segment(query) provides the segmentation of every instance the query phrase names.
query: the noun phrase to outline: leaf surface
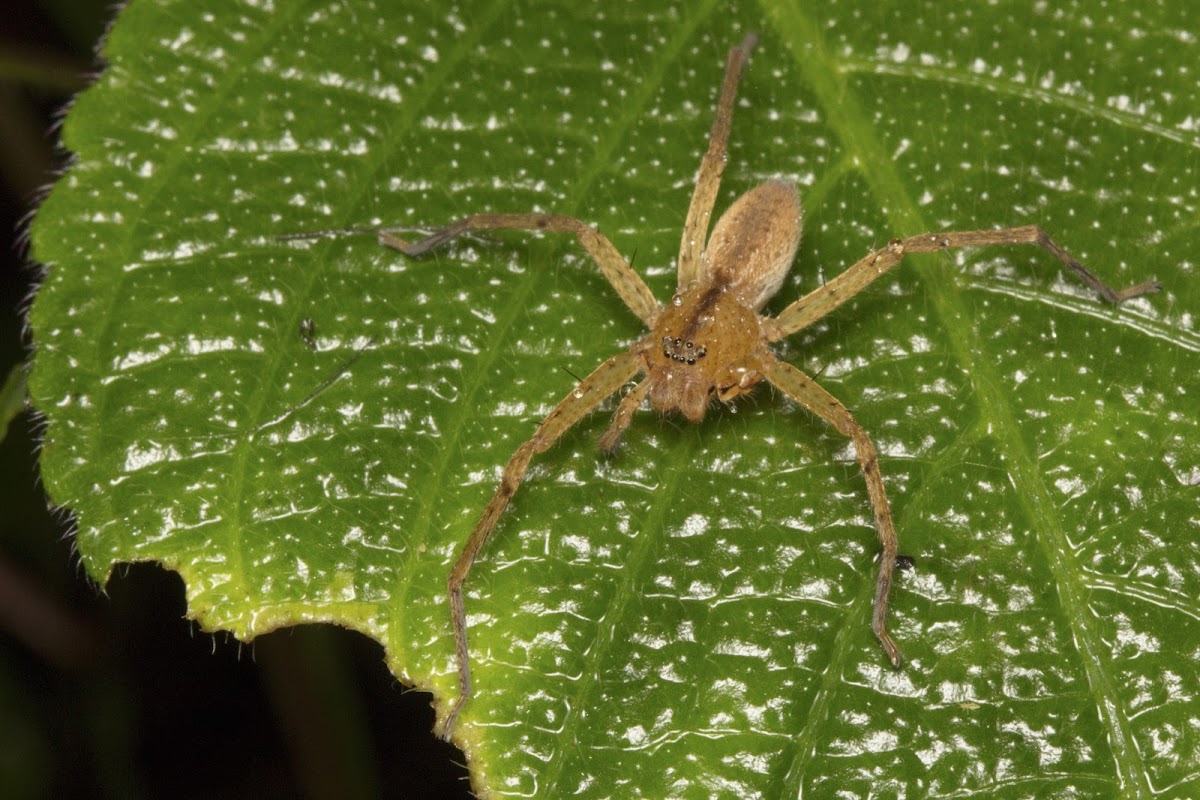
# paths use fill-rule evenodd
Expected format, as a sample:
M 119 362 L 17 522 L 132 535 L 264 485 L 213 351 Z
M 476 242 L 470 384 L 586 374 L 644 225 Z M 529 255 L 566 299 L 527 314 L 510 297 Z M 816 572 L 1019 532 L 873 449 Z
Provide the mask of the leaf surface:
M 1011 4 L 839 4 L 826 12 L 770 1 L 730 13 L 719 3 L 597 13 L 568 4 L 349 4 L 319 0 L 272 5 L 232 1 L 131 3 L 104 47 L 111 66 L 67 117 L 63 141 L 79 158 L 37 215 L 32 244 L 49 272 L 30 315 L 38 351 L 29 390 L 47 423 L 42 473 L 54 501 L 75 511 L 83 564 L 100 581 L 120 562 L 155 560 L 182 574 L 194 618 L 243 638 L 306 621 L 333 620 L 379 639 L 396 676 L 449 702 L 456 692 L 445 577 L 509 456 L 575 380 L 640 336 L 641 327 L 571 240 L 506 234 L 472 237 L 415 260 L 355 237 L 284 243 L 274 235 L 376 224 L 435 227 L 473 211 L 555 211 L 596 223 L 666 300 L 693 175 L 707 135 L 726 49 L 751 28 L 762 34 L 744 80 L 719 208 L 769 176 L 796 180 L 806 200 L 806 238 L 776 310 L 896 235 L 1036 223 L 1117 287 L 1157 276 L 1167 291 L 1113 310 L 1074 284 L 1045 253 L 1015 248 L 916 257 L 780 350 L 849 405 L 878 446 L 904 552 L 917 561 L 894 590 L 892 624 L 909 664 L 891 671 L 869 630 L 876 543 L 864 487 L 848 443 L 766 389 L 697 425 L 639 414 L 615 459 L 595 453 L 607 414 L 593 415 L 538 461 L 473 572 L 467 594 L 476 693 L 457 731 L 481 794 L 596 797 L 987 796 L 1185 796 L 1200 793 L 1197 659 L 1200 655 L 1200 421 L 1194 244 L 1197 226 L 1196 40 L 1180 2 L 1144 10 Z

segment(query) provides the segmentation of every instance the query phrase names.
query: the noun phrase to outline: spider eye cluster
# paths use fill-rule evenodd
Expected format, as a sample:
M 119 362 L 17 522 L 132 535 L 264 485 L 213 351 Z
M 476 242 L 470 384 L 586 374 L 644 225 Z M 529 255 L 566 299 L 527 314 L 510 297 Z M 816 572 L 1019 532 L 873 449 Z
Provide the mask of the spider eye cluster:
M 707 351 L 705 345 L 696 345 L 692 340 L 684 340 L 678 337 L 664 336 L 662 342 L 664 356 L 677 362 L 693 365 L 699 360 L 705 357 Z

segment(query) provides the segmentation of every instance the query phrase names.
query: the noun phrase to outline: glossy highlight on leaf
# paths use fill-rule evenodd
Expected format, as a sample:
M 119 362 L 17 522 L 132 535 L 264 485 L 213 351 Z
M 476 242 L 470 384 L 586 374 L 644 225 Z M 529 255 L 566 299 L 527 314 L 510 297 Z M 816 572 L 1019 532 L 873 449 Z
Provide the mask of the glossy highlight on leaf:
M 411 260 L 366 236 L 283 242 L 278 235 L 384 224 L 428 230 L 475 211 L 567 213 L 598 225 L 663 300 L 671 296 L 681 227 L 728 47 L 750 29 L 761 35 L 741 88 L 718 213 L 745 190 L 774 176 L 799 184 L 807 222 L 796 265 L 772 307 L 780 308 L 890 239 L 930 230 L 1038 224 L 1114 286 L 1158 278 L 1166 291 L 1112 309 L 1030 247 L 918 256 L 778 351 L 844 401 L 877 443 L 903 553 L 915 561 L 893 589 L 893 632 L 909 664 L 889 668 L 869 630 L 877 541 L 851 446 L 765 388 L 696 425 L 639 413 L 612 459 L 595 450 L 609 417 L 602 410 L 537 460 L 467 584 L 476 692 L 457 730 L 481 796 L 663 797 L 928 796 L 1191 796 L 1199 794 L 1200 454 L 1196 256 L 1198 225 L 1196 41 L 1186 5 L 875 4 L 613 7 L 403 4 L 301 0 L 284 4 L 144 1 L 123 10 L 103 50 L 110 67 L 70 110 L 62 138 L 78 159 L 38 212 L 31 243 L 47 274 L 30 315 L 36 351 L 29 395 L 46 420 L 42 475 L 53 500 L 76 514 L 81 560 L 98 581 L 124 561 L 157 561 L 183 575 L 193 617 L 246 639 L 284 625 L 333 620 L 379 639 L 398 678 L 450 700 L 455 682 L 445 576 L 508 458 L 574 382 L 643 332 L 571 238 L 489 233 Z

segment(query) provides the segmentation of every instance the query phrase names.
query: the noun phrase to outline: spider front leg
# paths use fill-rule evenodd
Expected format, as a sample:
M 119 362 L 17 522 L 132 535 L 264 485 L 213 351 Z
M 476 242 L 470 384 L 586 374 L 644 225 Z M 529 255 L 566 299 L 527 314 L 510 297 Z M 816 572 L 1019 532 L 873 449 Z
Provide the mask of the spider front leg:
M 570 216 L 551 214 L 477 214 L 465 218 L 422 239 L 411 243 L 399 238 L 385 228 L 377 230 L 377 239 L 380 244 L 400 251 L 410 256 L 418 256 L 471 230 L 526 230 L 573 233 L 627 306 L 649 326 L 653 325 L 659 306 L 649 288 L 609 240 L 584 222 Z
M 764 352 L 759 355 L 763 374 L 768 381 L 790 398 L 852 440 L 858 462 L 865 478 L 881 549 L 872 625 L 874 631 L 893 666 L 899 667 L 903 661 L 898 648 L 887 631 L 886 621 L 890 590 L 897 559 L 898 541 L 884 486 L 879 469 L 877 452 L 870 438 L 845 407 L 804 373 L 790 364 L 779 360 L 769 353 Z
M 1023 244 L 1037 245 L 1053 255 L 1065 266 L 1073 272 L 1107 302 L 1116 305 L 1135 297 L 1161 291 L 1161 284 L 1152 280 L 1118 290 L 1112 288 L 1080 264 L 1048 235 L 1040 226 L 1030 225 L 1002 229 L 924 234 L 902 240 L 901 247 L 905 253 L 931 252 L 960 247 Z
M 1161 284 L 1153 280 L 1118 290 L 1111 287 L 1085 268 L 1059 245 L 1041 227 L 1033 225 L 1001 229 L 920 234 L 900 240 L 893 240 L 885 247 L 870 254 L 824 285 L 791 304 L 766 324 L 768 341 L 776 341 L 804 328 L 823 317 L 860 292 L 883 273 L 895 266 L 909 253 L 933 252 L 962 247 L 1021 244 L 1037 245 L 1050 253 L 1108 302 L 1118 304 L 1132 298 L 1161 291 Z
M 729 51 L 716 115 L 710 130 L 708 149 L 702 158 L 683 229 L 677 269 L 677 287 L 681 292 L 702 275 L 701 261 L 713 208 L 727 160 L 727 149 L 737 88 L 744 65 L 758 39 L 755 33 L 749 33 L 742 42 Z
M 442 726 L 441 737 L 448 740 L 461 710 L 471 693 L 467 626 L 462 594 L 464 585 L 471 568 L 505 508 L 523 480 L 532 455 L 547 451 L 562 434 L 633 377 L 640 369 L 638 357 L 632 352 L 625 352 L 608 360 L 583 380 L 550 413 L 540 424 L 532 438 L 519 447 L 504 469 L 500 483 L 464 546 L 452 569 L 448 582 L 448 590 L 455 644 L 460 694 Z

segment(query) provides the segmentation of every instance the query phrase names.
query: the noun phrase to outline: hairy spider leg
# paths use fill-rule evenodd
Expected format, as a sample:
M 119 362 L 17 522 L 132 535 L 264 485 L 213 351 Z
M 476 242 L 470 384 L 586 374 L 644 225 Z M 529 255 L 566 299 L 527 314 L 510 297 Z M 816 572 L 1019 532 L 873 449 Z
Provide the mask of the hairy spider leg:
M 711 216 L 727 159 L 727 148 L 738 84 L 746 61 L 757 40 L 756 34 L 750 32 L 741 43 L 729 52 L 716 114 L 710 133 L 708 148 L 702 159 L 684 224 L 677 268 L 677 288 L 682 291 L 700 277 L 702 253 L 705 246 Z
M 927 233 L 892 241 L 886 246 L 871 253 L 819 288 L 792 303 L 766 324 L 769 341 L 776 341 L 802 329 L 825 316 L 857 294 L 882 274 L 900 263 L 906 254 L 943 251 L 952 248 L 1001 245 L 1037 245 L 1049 252 L 1106 301 L 1117 305 L 1132 298 L 1161 291 L 1162 286 L 1158 281 L 1149 281 L 1118 290 L 1113 289 L 1084 267 L 1039 227 L 1032 225 L 991 230 Z
M 469 654 L 467 640 L 467 625 L 463 601 L 463 587 L 471 568 L 505 508 L 523 480 L 532 455 L 547 451 L 562 434 L 618 390 L 641 369 L 633 352 L 625 352 L 606 361 L 576 386 L 543 420 L 532 437 L 518 448 L 504 469 L 500 483 L 464 546 L 452 569 L 448 582 L 448 590 L 456 652 L 460 694 L 443 725 L 441 735 L 446 740 L 451 735 L 459 714 L 471 693 Z
M 387 228 L 377 231 L 377 239 L 380 244 L 400 251 L 410 256 L 418 256 L 471 230 L 527 230 L 574 234 L 625 304 L 650 327 L 658 315 L 659 305 L 648 287 L 609 240 L 589 225 L 573 217 L 554 214 L 489 214 L 472 215 L 439 230 L 426 238 L 411 243 L 394 236 Z
M 898 668 L 903 660 L 898 648 L 887 631 L 886 623 L 890 589 L 897 559 L 898 540 L 878 463 L 877 453 L 869 436 L 844 405 L 799 369 L 778 359 L 763 347 L 758 355 L 760 368 L 768 381 L 780 391 L 852 441 L 857 459 L 866 482 L 881 548 L 876 594 L 874 604 L 872 628 L 893 666 Z

